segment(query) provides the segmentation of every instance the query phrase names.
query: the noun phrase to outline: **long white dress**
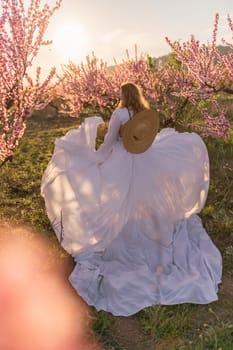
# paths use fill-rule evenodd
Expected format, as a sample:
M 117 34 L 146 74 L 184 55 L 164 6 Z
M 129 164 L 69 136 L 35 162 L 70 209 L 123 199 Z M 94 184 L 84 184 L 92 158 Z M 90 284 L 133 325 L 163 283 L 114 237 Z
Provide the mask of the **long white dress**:
M 171 128 L 165 128 L 158 133 L 152 145 L 146 152 L 139 154 L 131 154 L 126 151 L 119 136 L 119 127 L 129 119 L 127 108 L 116 109 L 111 118 L 108 132 L 102 145 L 95 152 L 95 142 L 97 127 L 104 121 L 99 117 L 88 117 L 79 128 L 68 132 L 65 136 L 56 140 L 54 153 L 43 175 L 41 189 L 45 202 L 47 213 L 54 230 L 63 247 L 74 257 L 76 264 L 70 278 L 71 284 L 88 304 L 94 306 L 98 310 L 106 310 L 115 315 L 131 315 L 148 306 L 155 304 L 169 305 L 183 303 L 195 303 L 202 304 L 209 303 L 217 299 L 218 285 L 221 281 L 222 267 L 221 255 L 206 232 L 198 215 L 205 203 L 209 185 L 209 161 L 206 146 L 200 137 L 195 133 L 179 133 Z

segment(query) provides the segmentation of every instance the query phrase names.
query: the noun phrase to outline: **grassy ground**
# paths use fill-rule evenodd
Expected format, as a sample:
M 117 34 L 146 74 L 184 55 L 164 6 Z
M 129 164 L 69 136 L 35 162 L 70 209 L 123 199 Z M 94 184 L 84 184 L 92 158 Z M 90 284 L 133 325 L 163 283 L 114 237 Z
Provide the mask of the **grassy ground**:
M 233 350 L 233 344 L 233 130 L 228 140 L 205 140 L 209 151 L 211 166 L 211 179 L 209 195 L 206 205 L 201 214 L 205 226 L 209 234 L 223 255 L 223 280 L 220 288 L 218 301 L 209 305 L 194 305 L 188 304 L 173 306 L 154 306 L 146 309 L 131 317 L 114 317 L 105 312 L 93 312 L 95 319 L 94 329 L 105 349 L 112 350 L 206 350 L 210 349 L 221 350 Z M 72 268 L 72 259 L 60 248 L 51 228 L 45 212 L 43 200 L 40 195 L 40 184 L 42 174 L 52 154 L 55 138 L 64 135 L 69 129 L 77 126 L 77 120 L 69 118 L 47 116 L 42 119 L 36 116 L 29 120 L 26 133 L 19 146 L 11 163 L 7 163 L 0 171 L 0 191 L 1 195 L 0 208 L 0 221 L 6 221 L 30 224 L 53 243 L 54 251 L 60 259 L 68 260 Z

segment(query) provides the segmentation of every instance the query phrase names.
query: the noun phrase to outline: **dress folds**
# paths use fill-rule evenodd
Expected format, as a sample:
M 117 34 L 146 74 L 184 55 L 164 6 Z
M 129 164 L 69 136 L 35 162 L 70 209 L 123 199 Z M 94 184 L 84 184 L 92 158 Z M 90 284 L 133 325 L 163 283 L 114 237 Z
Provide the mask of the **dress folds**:
M 78 129 L 71 130 L 64 136 L 56 140 L 53 155 L 42 177 L 41 192 L 44 198 L 48 216 L 55 232 L 64 249 L 74 257 L 76 264 L 69 281 L 86 302 L 99 310 L 106 310 L 115 315 L 129 316 L 148 306 L 155 304 L 171 305 L 188 302 L 202 304 L 211 302 L 217 299 L 218 285 L 221 281 L 222 266 L 221 255 L 206 232 L 198 215 L 205 204 L 209 186 L 209 161 L 207 149 L 202 139 L 195 133 L 180 133 L 171 128 L 162 129 L 157 135 L 152 145 L 146 152 L 139 154 L 132 154 L 126 151 L 119 135 L 120 126 L 129 119 L 127 108 L 120 108 L 115 111 L 111 118 L 108 132 L 103 143 L 96 152 L 95 143 L 97 128 L 104 121 L 99 117 L 87 117 Z

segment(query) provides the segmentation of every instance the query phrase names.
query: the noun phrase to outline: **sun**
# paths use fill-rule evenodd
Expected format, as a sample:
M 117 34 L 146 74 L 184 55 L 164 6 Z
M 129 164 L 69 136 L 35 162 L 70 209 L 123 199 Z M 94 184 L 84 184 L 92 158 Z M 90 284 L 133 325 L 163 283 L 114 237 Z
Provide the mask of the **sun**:
M 75 61 L 79 61 L 83 60 L 88 53 L 88 48 L 89 40 L 87 32 L 77 23 L 66 23 L 61 26 L 55 33 L 53 41 L 53 45 L 57 53 L 60 57 L 59 58 L 62 63 L 64 63 L 69 60 Z

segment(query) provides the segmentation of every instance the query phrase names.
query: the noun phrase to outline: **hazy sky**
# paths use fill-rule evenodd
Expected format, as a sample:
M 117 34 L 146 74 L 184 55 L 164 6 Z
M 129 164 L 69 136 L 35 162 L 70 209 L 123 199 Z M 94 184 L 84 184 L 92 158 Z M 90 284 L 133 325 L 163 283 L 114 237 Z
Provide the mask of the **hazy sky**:
M 54 44 L 48 49 L 43 49 L 37 61 L 45 68 L 51 65 L 59 66 L 67 61 L 69 56 L 75 61 L 83 60 L 87 53 L 95 52 L 97 56 L 112 64 L 114 56 L 118 61 L 126 57 L 126 49 L 128 49 L 131 55 L 134 56 L 134 47 L 136 43 L 139 52 L 144 52 L 157 57 L 169 52 L 171 50 L 163 38 L 166 36 L 173 40 L 189 40 L 191 33 L 202 42 L 206 43 L 212 39 L 212 32 L 215 14 L 219 12 L 220 16 L 219 35 L 218 33 L 219 42 L 222 37 L 231 41 L 231 33 L 227 23 L 227 13 L 233 18 L 233 0 L 195 0 L 191 1 L 185 0 L 104 0 L 63 0 L 61 7 L 52 17 L 45 37 L 54 40 Z M 47 3 L 52 5 L 55 1 L 51 0 Z

